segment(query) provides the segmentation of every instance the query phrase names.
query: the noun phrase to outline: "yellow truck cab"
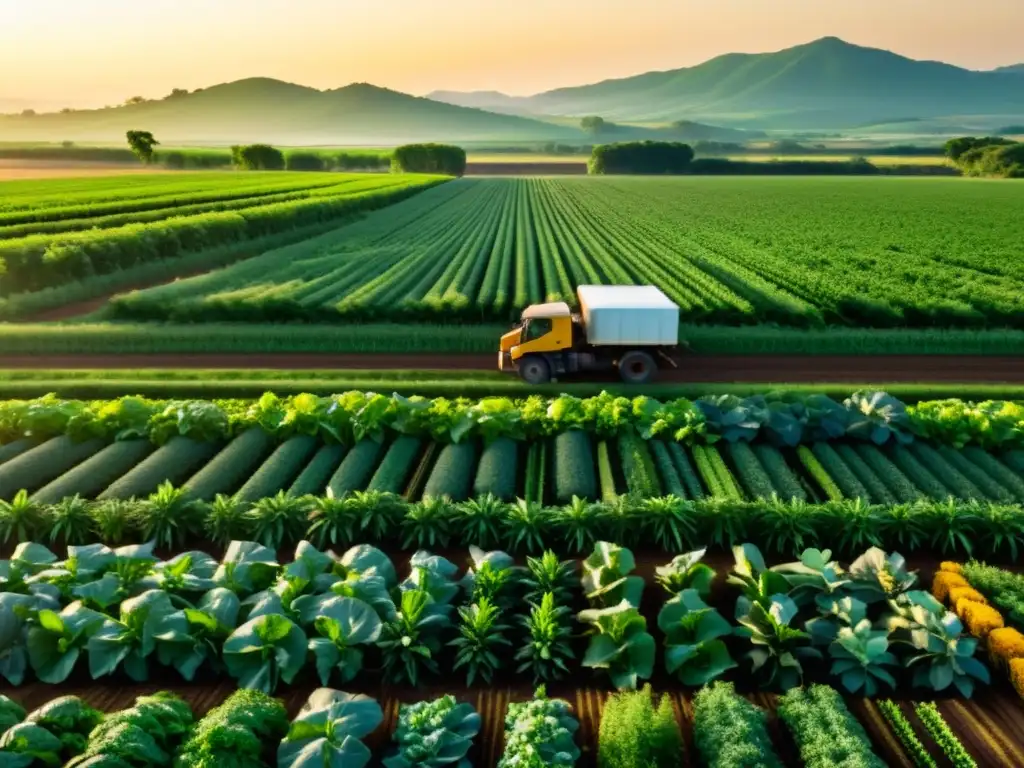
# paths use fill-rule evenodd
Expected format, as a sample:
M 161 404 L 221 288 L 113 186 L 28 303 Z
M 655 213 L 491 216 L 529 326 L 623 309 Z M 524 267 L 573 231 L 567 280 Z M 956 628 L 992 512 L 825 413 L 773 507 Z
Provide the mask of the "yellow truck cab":
M 523 380 L 532 384 L 541 384 L 568 373 L 617 370 L 623 381 L 630 383 L 645 383 L 653 378 L 660 360 L 674 366 L 673 358 L 678 346 L 678 306 L 654 286 L 579 286 L 577 293 L 580 311 L 575 314 L 566 302 L 554 302 L 529 306 L 523 311 L 520 323 L 501 337 L 498 364 L 501 371 L 518 373 Z

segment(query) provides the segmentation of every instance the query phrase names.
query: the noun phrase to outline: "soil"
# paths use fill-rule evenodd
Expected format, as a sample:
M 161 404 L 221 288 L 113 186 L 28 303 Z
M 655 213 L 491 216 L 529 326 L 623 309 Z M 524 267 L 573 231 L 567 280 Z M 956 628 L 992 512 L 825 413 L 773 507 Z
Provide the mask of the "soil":
M 1024 358 L 977 356 L 797 356 L 775 355 L 719 356 L 690 354 L 681 359 L 678 368 L 660 371 L 657 382 L 702 383 L 818 382 L 841 383 L 904 383 L 923 382 L 1024 384 Z M 333 354 L 301 353 L 236 354 L 202 353 L 198 354 L 46 355 L 0 356 L 0 368 L 16 369 L 263 369 L 296 370 L 314 369 L 437 370 L 476 372 L 490 372 L 496 369 L 496 355 L 457 355 Z M 615 378 L 590 375 L 577 380 L 590 381 Z

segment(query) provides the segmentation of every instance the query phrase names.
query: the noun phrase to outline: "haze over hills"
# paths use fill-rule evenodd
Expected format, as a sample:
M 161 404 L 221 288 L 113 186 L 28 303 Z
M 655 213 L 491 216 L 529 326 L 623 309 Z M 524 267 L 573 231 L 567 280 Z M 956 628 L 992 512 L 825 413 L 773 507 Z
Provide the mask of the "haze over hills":
M 668 121 L 686 119 L 770 128 L 839 128 L 908 115 L 922 118 L 952 115 L 1024 115 L 1024 93 L 1015 76 L 1016 69 L 980 73 L 939 62 L 913 60 L 888 51 L 857 46 L 832 36 L 770 54 L 726 54 L 694 67 L 649 73 L 582 86 L 558 89 L 528 97 L 511 97 L 493 93 L 443 94 L 443 99 L 455 104 L 487 105 L 487 109 L 538 115 L 599 115 L 607 119 L 627 121 Z
M 0 117 L 0 141 L 122 141 L 126 130 L 145 128 L 166 142 L 217 142 L 240 143 L 261 141 L 295 145 L 334 144 L 374 144 L 434 140 L 580 140 L 584 135 L 576 128 L 447 104 L 362 83 L 326 91 L 266 78 L 251 78 L 161 100 L 106 109 L 78 111 L 66 114 L 43 114 L 28 118 L 17 116 Z

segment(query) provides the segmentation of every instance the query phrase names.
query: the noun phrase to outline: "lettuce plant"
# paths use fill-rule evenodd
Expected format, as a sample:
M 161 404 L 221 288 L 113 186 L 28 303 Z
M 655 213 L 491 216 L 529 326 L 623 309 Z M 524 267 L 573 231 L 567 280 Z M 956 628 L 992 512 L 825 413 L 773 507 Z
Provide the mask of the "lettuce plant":
M 471 764 L 466 757 L 481 726 L 481 718 L 469 703 L 458 704 L 453 696 L 447 695 L 435 700 L 401 706 L 394 740 L 397 744 L 397 752 L 383 761 L 384 768 L 434 768 L 440 766 L 453 766 L 457 768 L 470 768 Z
M 732 627 L 717 611 L 704 603 L 696 589 L 684 589 L 667 602 L 659 613 L 658 626 L 666 636 L 665 657 L 666 672 L 676 676 L 684 685 L 693 686 L 703 685 L 736 666 L 722 638 L 732 634 Z
M 249 541 L 233 541 L 228 547 L 223 558 L 212 579 L 216 585 L 230 589 L 241 597 L 246 597 L 270 586 L 278 575 L 279 568 L 274 551 L 255 542 Z
M 104 624 L 105 617 L 101 614 L 84 607 L 81 603 L 76 601 L 59 612 L 43 609 L 38 612 L 32 626 L 28 629 L 27 646 L 29 661 L 36 676 L 42 682 L 52 684 L 61 683 L 69 677 L 92 635 Z
M 741 626 L 735 631 L 737 635 L 748 638 L 753 647 L 746 657 L 751 661 L 752 671 L 762 677 L 764 685 L 785 691 L 802 683 L 803 675 L 801 660 L 821 658 L 820 651 L 809 646 L 810 634 L 791 625 L 797 615 L 797 605 L 784 594 L 774 594 L 766 600 L 753 601 L 743 595 L 737 599 L 735 619 Z
M 220 659 L 220 650 L 237 625 L 240 608 L 240 602 L 236 594 L 225 588 L 214 588 L 205 594 L 194 607 L 187 607 L 183 611 L 188 627 L 187 635 L 172 641 L 160 643 L 157 648 L 158 658 L 161 664 L 174 667 L 186 680 L 192 681 L 200 668 L 206 663 L 219 670 L 222 666 Z
M 580 622 L 591 626 L 592 636 L 582 662 L 585 667 L 607 670 L 613 685 L 619 690 L 634 690 L 637 686 L 638 680 L 649 679 L 653 671 L 656 648 L 655 640 L 646 630 L 646 620 L 628 600 L 623 599 L 619 604 L 605 608 L 591 609 L 580 612 L 577 617 Z
M 548 698 L 543 685 L 536 692 L 532 701 L 509 704 L 505 728 L 505 747 L 497 768 L 528 768 L 546 766 L 553 768 L 572 768 L 582 755 L 573 738 L 580 725 L 566 701 Z
M 283 616 L 270 614 L 252 619 L 236 629 L 224 643 L 222 655 L 229 674 L 238 680 L 239 686 L 272 694 L 280 682 L 291 683 L 305 664 L 307 649 L 307 639 L 302 630 L 295 624 Z
M 60 740 L 47 729 L 32 723 L 21 723 L 11 727 L 0 736 L 0 760 L 6 766 L 13 768 L 29 768 L 35 766 L 61 766 L 64 761 L 61 756 L 63 745 Z
M 314 658 L 318 674 L 323 685 L 327 685 L 333 675 L 337 675 L 343 683 L 352 681 L 362 668 L 363 660 L 363 646 L 376 643 L 382 632 L 382 622 L 371 606 L 360 600 L 344 597 L 337 597 L 323 605 L 313 623 L 314 629 L 319 636 L 310 639 L 308 645 Z
M 605 542 L 597 542 L 593 552 L 583 563 L 582 583 L 588 602 L 601 607 L 615 606 L 624 601 L 636 608 L 639 607 L 644 585 L 642 577 L 629 575 L 635 568 L 635 562 L 632 552 L 616 544 Z
M 706 548 L 675 556 L 669 564 L 656 567 L 656 580 L 669 594 L 676 595 L 684 590 L 691 589 L 696 591 L 702 598 L 710 595 L 711 586 L 716 575 L 714 569 L 701 561 L 706 553 Z
M 120 606 L 119 619 L 106 619 L 101 626 L 89 639 L 87 644 L 90 672 L 94 679 L 111 674 L 121 666 L 130 678 L 138 682 L 145 682 L 149 675 L 148 659 L 161 643 L 175 643 L 183 641 L 188 635 L 188 623 L 183 612 L 175 609 L 168 595 L 160 590 L 149 590 L 138 596 L 123 601 Z
M 288 733 L 278 747 L 277 758 L 278 768 L 318 768 L 324 766 L 334 766 L 338 768 L 363 768 L 371 761 L 372 753 L 360 740 L 372 733 L 383 721 L 383 713 L 378 703 L 367 696 L 320 688 L 312 692 L 290 727 Z

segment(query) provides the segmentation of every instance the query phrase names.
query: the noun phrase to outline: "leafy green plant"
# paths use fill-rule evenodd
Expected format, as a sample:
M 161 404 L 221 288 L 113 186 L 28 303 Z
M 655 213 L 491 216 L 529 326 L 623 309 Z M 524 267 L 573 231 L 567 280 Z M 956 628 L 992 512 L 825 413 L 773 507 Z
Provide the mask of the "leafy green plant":
M 565 603 L 571 600 L 578 583 L 575 560 L 560 560 L 554 551 L 547 550 L 539 557 L 527 557 L 527 573 L 524 579 L 527 601 L 539 602 L 545 594 L 552 593 L 556 602 Z
M 278 768 L 305 768 L 315 765 L 363 768 L 371 761 L 372 753 L 360 740 L 372 733 L 383 721 L 383 713 L 378 703 L 368 696 L 340 692 L 321 687 L 311 694 L 290 726 L 288 733 L 278 748 L 277 757 Z
M 268 768 L 274 758 L 274 751 L 289 729 L 286 710 L 282 702 L 258 691 L 242 689 L 232 693 L 224 703 L 210 711 L 195 727 L 177 754 L 174 764 L 180 768 Z
M 638 513 L 645 527 L 644 538 L 654 542 L 666 551 L 676 551 L 689 547 L 696 539 L 696 523 L 692 505 L 678 496 L 665 496 L 642 499 Z
M 886 764 L 872 753 L 870 741 L 862 726 L 851 714 L 839 694 L 832 688 L 822 685 L 813 685 L 806 689 L 798 688 L 790 691 L 779 701 L 778 716 L 788 727 L 799 749 L 803 764 L 809 768 L 831 768 L 838 765 L 868 768 L 885 768 Z
M 40 610 L 28 630 L 27 647 L 29 661 L 36 676 L 42 683 L 54 684 L 64 682 L 70 675 L 92 635 L 103 625 L 105 617 L 101 614 L 84 607 L 80 602 L 73 602 L 58 613 L 47 609 Z
M 7 765 L 29 768 L 33 766 L 52 766 L 56 768 L 64 763 L 61 755 L 63 748 L 61 741 L 46 729 L 32 723 L 21 723 L 11 727 L 0 736 L 0 758 Z
M 255 502 L 246 514 L 254 540 L 271 549 L 277 549 L 286 544 L 299 541 L 306 532 L 309 525 L 309 504 L 305 498 L 297 498 L 289 496 L 286 491 L 279 491 L 275 496 L 263 498 Z
M 23 721 L 42 727 L 58 738 L 63 747 L 62 755 L 65 760 L 71 759 L 85 751 L 89 734 L 105 719 L 103 713 L 87 705 L 78 696 L 62 696 L 53 699 L 24 716 Z
M 703 762 L 708 768 L 781 768 L 782 764 L 774 752 L 767 728 L 765 713 L 746 699 L 736 694 L 732 683 L 719 681 L 703 687 L 693 698 L 694 740 Z
M 915 712 L 922 723 L 938 745 L 945 756 L 955 768 L 977 768 L 977 764 L 954 733 L 952 732 L 934 703 L 927 702 L 915 705 Z
M 704 684 L 737 666 L 721 638 L 732 635 L 732 627 L 716 610 L 706 605 L 696 589 L 684 589 L 667 602 L 659 613 L 658 626 L 665 635 L 665 663 L 667 672 L 675 676 L 685 685 L 696 686 Z
M 844 688 L 852 694 L 862 693 L 869 698 L 877 695 L 881 687 L 895 688 L 896 680 L 886 668 L 898 666 L 899 661 L 890 650 L 889 630 L 885 629 L 874 629 L 871 621 L 867 616 L 867 606 L 861 601 L 851 598 L 846 598 L 838 603 L 833 613 L 841 618 L 842 626 L 838 627 L 834 638 L 829 646 L 829 654 L 832 660 L 831 674 L 839 678 Z
M 9 502 L 0 498 L 0 541 L 5 544 L 13 538 L 16 542 L 25 542 L 35 540 L 44 529 L 45 521 L 42 505 L 31 500 L 26 490 L 19 490 Z
M 570 673 L 568 664 L 574 657 L 570 642 L 571 630 L 568 618 L 572 611 L 566 606 L 557 604 L 554 593 L 548 592 L 543 595 L 539 603 L 532 603 L 529 615 L 517 617 L 528 635 L 523 645 L 516 653 L 517 673 L 531 672 L 534 682 L 558 680 Z
M 635 608 L 639 608 L 645 581 L 641 577 L 628 575 L 635 569 L 635 560 L 631 551 L 616 544 L 601 541 L 596 544 L 592 553 L 583 563 L 582 585 L 588 601 L 600 607 L 610 607 L 625 601 Z
M 116 546 L 121 544 L 135 533 L 138 521 L 134 502 L 121 499 L 110 499 L 94 503 L 88 508 L 92 523 L 92 529 L 103 543 Z
M 613 694 L 607 701 L 602 714 L 598 739 L 598 751 L 597 760 L 599 768 L 679 768 L 683 765 L 684 743 L 669 696 L 663 696 L 656 701 L 648 684 L 641 691 Z
M 337 676 L 343 683 L 351 681 L 362 670 L 364 650 L 360 647 L 376 643 L 382 633 L 382 622 L 371 606 L 355 598 L 339 597 L 322 605 L 313 625 L 319 637 L 309 639 L 309 649 L 314 658 L 321 683 L 327 686 L 332 676 Z
M 193 725 L 193 718 L 190 706 L 177 696 L 166 692 L 159 692 L 153 695 L 137 697 L 133 707 L 113 713 L 105 718 L 88 733 L 88 741 L 82 754 L 70 762 L 67 766 L 112 765 L 136 765 L 145 768 L 170 765 L 173 754 Z
M 237 626 L 240 604 L 238 597 L 228 589 L 217 587 L 204 594 L 195 606 L 182 610 L 189 627 L 186 636 L 176 638 L 174 642 L 160 643 L 157 648 L 157 656 L 161 664 L 173 667 L 188 681 L 192 681 L 203 664 L 209 664 L 216 672 L 222 669 L 220 651 Z
M 224 587 L 244 598 L 270 586 L 277 576 L 280 569 L 276 559 L 276 552 L 253 541 L 233 541 L 229 545 L 222 560 L 213 577 L 214 583 L 218 586 Z
M 320 547 L 332 545 L 347 544 L 356 540 L 358 530 L 363 518 L 360 508 L 351 502 L 347 496 L 338 498 L 328 489 L 327 496 L 310 498 L 309 515 L 309 526 L 306 535 Z
M 774 569 L 769 570 L 759 549 L 751 543 L 733 546 L 735 565 L 728 578 L 728 583 L 741 588 L 743 595 L 742 600 L 756 602 L 767 608 L 773 596 L 778 595 L 787 596 L 791 588 L 786 576 Z M 738 604 L 737 613 L 741 612 Z
M 384 674 L 391 681 L 398 684 L 418 685 L 424 671 L 434 674 L 439 673 L 436 658 L 442 647 L 439 635 L 450 623 L 446 612 L 440 610 L 426 589 L 410 589 L 402 592 L 395 620 L 384 622 L 377 645 L 383 655 Z
M 159 644 L 167 642 L 178 642 L 187 636 L 188 624 L 183 612 L 175 610 L 169 596 L 161 590 L 149 590 L 136 597 L 121 602 L 118 620 L 108 619 L 89 639 L 87 644 L 90 672 L 94 679 L 111 674 L 120 666 L 132 680 L 143 682 L 148 679 L 149 672 L 147 660 L 156 650 Z
M 291 683 L 304 665 L 307 651 L 307 639 L 301 629 L 287 618 L 277 615 L 263 615 L 249 621 L 236 629 L 224 643 L 222 654 L 223 660 L 230 675 L 237 679 L 240 687 L 273 693 L 280 682 Z
M 608 607 L 581 611 L 576 618 L 582 623 L 590 625 L 592 636 L 581 664 L 586 667 L 606 670 L 614 686 L 619 690 L 636 689 L 638 680 L 651 678 L 657 648 L 654 639 L 646 630 L 646 620 L 628 600 L 624 599 L 619 604 Z
M 656 567 L 656 581 L 670 594 L 675 595 L 687 589 L 695 590 L 701 597 L 707 597 L 710 593 L 712 583 L 716 575 L 714 569 L 701 561 L 706 553 L 706 548 L 675 556 L 669 564 Z
M 553 524 L 551 513 L 538 502 L 518 499 L 508 510 L 504 523 L 503 540 L 507 548 L 512 551 L 536 552 L 544 549 L 544 543 Z
M 843 590 L 849 582 L 848 573 L 837 563 L 831 559 L 832 554 L 831 550 L 821 550 L 814 548 L 809 548 L 803 551 L 799 561 L 775 566 L 772 571 L 782 575 L 789 586 L 788 594 L 799 607 L 809 606 L 822 599 L 830 598 Z
M 847 588 L 856 596 L 868 604 L 897 597 L 912 589 L 917 580 L 916 572 L 907 571 L 905 559 L 898 553 L 887 554 L 877 547 L 872 547 L 854 561 L 849 568 L 850 583 Z
M 502 527 L 508 511 L 508 505 L 492 494 L 488 494 L 457 504 L 453 516 L 462 532 L 463 543 L 467 545 L 474 544 L 485 549 L 499 545 L 502 537 Z
M 25 719 L 26 713 L 25 709 L 19 704 L 6 696 L 0 694 L 0 733 L 21 722 Z
M 821 658 L 821 652 L 809 645 L 809 633 L 791 626 L 798 613 L 797 605 L 787 596 L 775 593 L 766 601 L 752 601 L 742 595 L 737 601 L 735 619 L 741 625 L 735 633 L 748 639 L 754 647 L 747 655 L 754 673 L 761 677 L 763 685 L 785 691 L 802 683 L 803 673 L 802 660 Z
M 170 482 L 165 482 L 139 506 L 139 526 L 144 540 L 156 542 L 157 546 L 173 549 L 183 547 L 188 538 L 198 531 L 201 521 L 201 509 L 190 498 L 186 490 L 182 488 L 174 488 Z
M 481 727 L 481 719 L 470 704 L 456 702 L 453 696 L 447 695 L 438 699 L 410 705 L 402 705 L 399 711 L 398 726 L 393 737 L 398 751 L 383 762 L 385 768 L 433 768 L 437 766 L 454 765 L 460 768 L 468 768 L 469 762 L 465 757 Z
M 204 504 L 204 527 L 207 536 L 213 543 L 226 546 L 229 542 L 247 538 L 251 533 L 251 519 L 247 514 L 249 506 L 238 501 L 234 496 L 224 494 L 217 494 L 212 501 Z
M 531 701 L 520 703 L 510 702 L 505 722 L 505 747 L 497 768 L 527 768 L 531 766 L 550 766 L 554 768 L 572 768 L 580 757 L 580 751 L 574 741 L 574 736 L 580 725 L 573 715 L 570 705 L 564 700 L 548 698 L 545 689 L 542 685 L 535 693 Z
M 451 641 L 449 645 L 456 648 L 457 652 L 453 669 L 466 668 L 467 678 L 467 686 L 471 686 L 478 675 L 487 684 L 491 683 L 494 672 L 503 666 L 500 654 L 503 648 L 511 648 L 512 644 L 505 634 L 511 627 L 499 622 L 501 611 L 488 597 L 481 597 L 477 603 L 458 609 L 460 637 Z
M 579 553 L 594 545 L 603 530 L 607 516 L 607 511 L 603 504 L 590 502 L 584 498 L 573 496 L 570 503 L 564 506 L 553 518 L 553 524 L 560 533 L 568 552 Z
M 445 497 L 431 497 L 409 507 L 402 520 L 401 527 L 403 533 L 402 548 L 447 546 L 451 538 L 451 525 L 454 508 Z
M 53 543 L 60 541 L 70 544 L 84 544 L 90 540 L 93 525 L 93 521 L 88 502 L 79 495 L 64 498 L 59 502 L 48 507 L 46 515 L 50 528 L 49 541 Z

